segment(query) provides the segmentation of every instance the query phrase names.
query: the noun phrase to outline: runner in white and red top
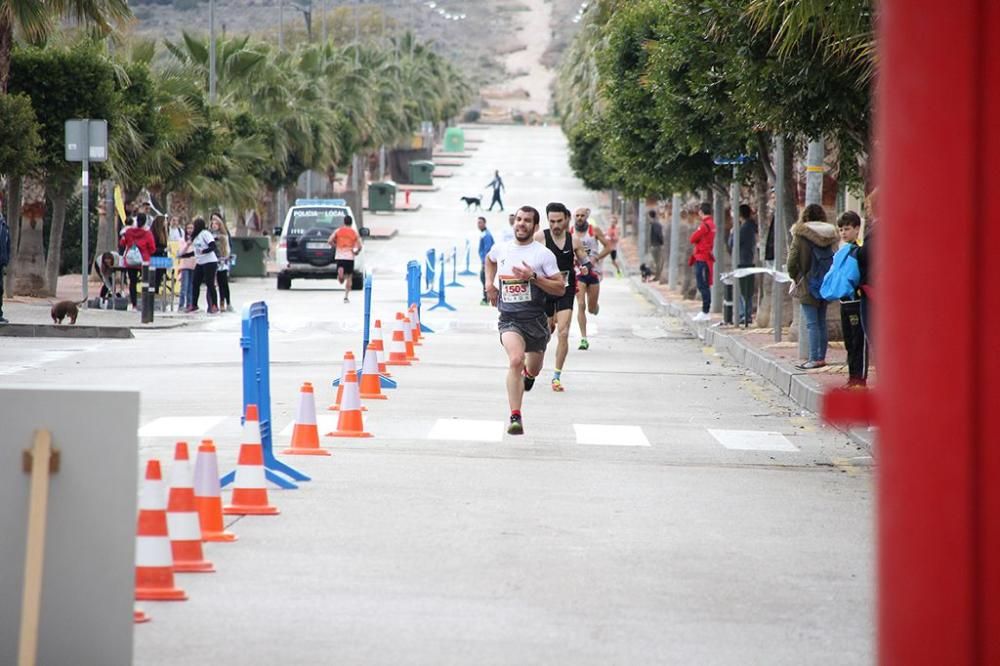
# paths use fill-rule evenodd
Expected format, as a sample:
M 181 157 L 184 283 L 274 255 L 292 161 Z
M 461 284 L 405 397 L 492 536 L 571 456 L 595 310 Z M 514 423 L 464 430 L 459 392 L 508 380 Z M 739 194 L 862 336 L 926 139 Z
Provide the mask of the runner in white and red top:
M 589 343 L 587 339 L 587 312 L 596 316 L 599 312 L 599 301 L 601 274 L 600 267 L 603 260 L 612 250 L 609 242 L 600 228 L 589 222 L 590 208 L 579 208 L 575 211 L 573 234 L 577 237 L 587 254 L 587 260 L 578 263 L 577 288 L 578 322 L 581 334 L 581 340 L 578 350 L 589 350 Z
M 545 351 L 550 335 L 545 308 L 546 295 L 559 297 L 565 290 L 565 281 L 558 268 L 555 255 L 542 244 L 533 240 L 540 221 L 539 211 L 529 206 L 523 206 L 516 211 L 513 241 L 496 243 L 487 254 L 485 267 L 488 299 L 491 305 L 497 306 L 500 312 L 498 327 L 502 344 L 508 356 L 509 362 L 506 384 L 511 413 L 507 433 L 514 435 L 524 434 L 521 410 L 524 391 L 530 390 L 543 365 Z

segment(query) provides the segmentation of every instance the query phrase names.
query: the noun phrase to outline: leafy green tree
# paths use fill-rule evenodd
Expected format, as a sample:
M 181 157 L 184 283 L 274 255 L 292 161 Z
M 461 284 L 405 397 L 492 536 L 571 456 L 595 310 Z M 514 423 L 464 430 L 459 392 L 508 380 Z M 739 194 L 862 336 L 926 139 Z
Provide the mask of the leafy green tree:
M 35 167 L 39 158 L 38 149 L 41 142 L 38 131 L 38 124 L 30 99 L 25 95 L 0 95 L 0 176 L 6 176 L 8 183 L 8 189 L 6 218 L 10 221 L 11 246 L 14 250 L 18 247 L 20 231 L 19 216 L 20 189 L 21 177 Z M 14 274 L 12 266 L 5 273 L 5 291 L 13 293 Z

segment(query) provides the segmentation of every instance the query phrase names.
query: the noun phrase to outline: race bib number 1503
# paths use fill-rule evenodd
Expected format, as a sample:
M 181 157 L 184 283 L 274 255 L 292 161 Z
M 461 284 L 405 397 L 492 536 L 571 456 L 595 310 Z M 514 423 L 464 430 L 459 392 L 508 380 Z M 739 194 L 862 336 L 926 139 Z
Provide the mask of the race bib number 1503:
M 515 279 L 501 279 L 501 300 L 505 303 L 522 303 L 531 302 L 532 298 L 532 286 L 528 281 Z

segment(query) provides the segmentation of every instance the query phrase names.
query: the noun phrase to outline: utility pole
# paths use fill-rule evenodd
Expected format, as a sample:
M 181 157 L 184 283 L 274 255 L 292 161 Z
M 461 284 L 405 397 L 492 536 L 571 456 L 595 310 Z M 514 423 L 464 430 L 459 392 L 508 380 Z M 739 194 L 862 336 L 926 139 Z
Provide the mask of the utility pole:
M 283 23 L 284 4 L 284 0 L 278 0 L 279 4 L 279 15 L 278 48 L 279 52 L 282 52 L 284 48 Z
M 733 239 L 731 258 L 731 264 L 733 272 L 737 271 L 739 266 L 740 244 L 739 224 L 740 186 L 738 176 L 739 166 L 734 164 L 733 169 L 733 178 L 730 188 L 730 208 L 733 225 L 732 229 Z M 743 320 L 739 310 L 742 298 L 742 279 L 734 278 L 732 285 L 732 322 L 737 328 Z M 746 308 L 750 309 L 752 304 L 748 303 Z M 750 277 L 745 279 L 754 279 Z
M 805 205 L 815 204 L 822 205 L 823 165 L 825 154 L 825 142 L 821 139 L 808 142 L 807 151 L 806 182 Z M 805 360 L 809 358 L 809 350 L 808 329 L 800 308 L 798 319 L 798 352 L 799 358 Z
M 644 262 L 647 254 L 647 241 L 648 235 L 645 220 L 646 207 L 644 198 L 637 199 L 637 210 L 638 218 L 636 223 L 637 241 L 637 245 L 640 263 Z
M 209 105 L 214 104 L 216 100 L 216 47 L 215 24 L 215 0 L 209 0 L 210 45 L 209 46 Z
M 776 273 L 783 269 L 785 262 L 785 244 L 786 238 L 785 207 L 786 192 L 784 175 L 785 169 L 785 136 L 779 133 L 775 138 L 775 189 L 776 197 L 774 215 L 774 228 L 772 232 L 774 240 L 774 269 Z M 783 317 L 782 308 L 784 296 L 783 290 L 787 290 L 786 285 L 775 278 L 772 282 L 772 317 L 774 328 L 774 341 L 779 343 L 782 339 L 782 329 Z
M 680 216 L 682 204 L 682 197 L 680 193 L 674 193 L 672 197 L 672 204 L 669 259 L 668 270 L 668 287 L 675 290 L 678 286 L 680 232 Z
M 713 251 L 715 258 L 713 283 L 711 289 L 711 312 L 718 313 L 723 313 L 724 288 L 720 278 L 723 265 L 722 259 L 726 251 L 725 232 L 725 213 L 724 209 L 725 201 L 724 196 L 718 187 L 713 187 L 712 191 L 713 201 L 713 215 L 716 227 L 716 233 L 714 241 Z

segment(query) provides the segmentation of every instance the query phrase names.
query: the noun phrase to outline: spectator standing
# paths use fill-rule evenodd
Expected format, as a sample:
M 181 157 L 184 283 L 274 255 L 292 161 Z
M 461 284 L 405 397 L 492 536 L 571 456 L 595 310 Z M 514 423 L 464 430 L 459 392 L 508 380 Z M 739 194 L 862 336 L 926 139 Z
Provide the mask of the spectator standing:
M 494 240 L 492 235 L 487 227 L 486 218 L 481 216 L 477 218 L 477 226 L 480 232 L 478 251 L 481 263 L 480 278 L 482 286 L 482 296 L 481 305 L 485 306 L 489 304 L 486 291 L 485 272 L 486 259 L 487 255 L 494 244 Z
M 187 311 L 192 312 L 197 311 L 201 285 L 205 284 L 208 303 L 207 313 L 212 314 L 219 312 L 217 299 L 216 284 L 216 274 L 218 266 L 218 257 L 216 253 L 216 243 L 203 218 L 198 217 L 193 220 L 192 239 L 190 249 L 184 256 L 193 256 L 195 260 L 191 294 L 191 303 Z
M 837 229 L 827 221 L 824 209 L 818 204 L 810 204 L 803 209 L 799 220 L 791 228 L 792 241 L 789 248 L 788 263 L 788 274 L 795 284 L 794 294 L 800 299 L 802 317 L 806 323 L 809 340 L 809 359 L 795 367 L 805 370 L 824 367 L 828 343 L 828 335 L 826 319 L 827 303 L 819 294 L 819 288 L 825 275 L 832 263 L 833 249 L 838 237 Z
M 9 227 L 5 217 L 0 210 L 0 324 L 10 323 L 3 315 L 4 274 L 11 257 L 11 237 Z
M 861 323 L 868 350 L 873 349 L 871 306 L 872 288 L 872 277 L 874 258 L 874 243 L 877 226 L 876 207 L 878 190 L 874 189 L 869 195 L 866 202 L 867 214 L 865 225 L 863 240 L 860 246 L 857 257 L 859 266 L 860 278 L 859 288 L 860 294 L 860 309 Z
M 137 213 L 134 226 L 128 227 L 122 235 L 118 245 L 124 254 L 126 270 L 129 282 L 129 290 L 130 306 L 132 310 L 137 310 L 137 294 L 141 268 L 143 264 L 148 264 L 150 258 L 156 250 L 156 245 L 152 233 L 146 228 L 147 218 L 144 213 Z M 137 249 L 141 259 L 138 264 L 131 260 L 133 248 Z
M 180 242 L 185 240 L 185 236 L 184 229 L 180 223 L 180 217 L 176 215 L 171 215 L 169 219 L 168 230 L 168 241 L 173 242 Z
M 739 228 L 740 253 L 737 259 L 737 268 L 752 268 L 755 264 L 755 253 L 758 235 L 758 224 L 749 205 L 742 203 L 739 207 Z M 755 279 L 753 275 L 739 278 L 740 305 L 739 310 L 740 324 L 750 325 L 752 319 L 755 288 Z M 733 252 L 733 236 L 731 233 L 729 243 L 729 250 Z
M 514 240 L 514 232 L 513 228 L 515 220 L 515 215 L 511 213 L 508 217 L 508 228 L 506 228 L 502 231 L 502 235 L 501 242 L 506 243 Z
M 648 210 L 649 226 L 649 231 L 650 251 L 652 256 L 653 266 L 653 281 L 659 282 L 661 279 L 664 261 L 664 237 L 662 224 L 660 223 L 655 209 Z
M 154 239 L 155 249 L 152 256 L 157 257 L 168 257 L 168 234 L 165 217 L 162 215 L 157 215 L 152 224 L 152 234 Z M 166 269 L 159 268 L 154 271 L 154 290 L 159 293 L 161 282 Z
M 180 291 L 178 305 L 178 310 L 185 313 L 192 304 L 193 290 L 193 275 L 196 263 L 193 255 L 192 246 L 193 224 L 188 222 L 185 226 L 182 242 L 177 254 L 177 267 L 180 273 Z
M 841 322 L 849 372 L 848 387 L 862 387 L 866 385 L 868 368 L 868 354 L 861 317 L 861 306 L 859 297 L 860 287 L 848 296 L 840 298 Z M 861 217 L 853 211 L 845 211 L 837 220 L 838 233 L 844 246 L 838 251 L 838 255 L 842 252 L 853 253 L 856 259 L 860 249 L 857 243 L 861 228 Z
M 219 294 L 219 309 L 226 312 L 232 312 L 229 279 L 230 250 L 228 229 L 220 212 L 214 211 L 210 218 L 211 231 L 216 243 L 218 259 L 218 266 L 216 278 Z
M 702 311 L 693 318 L 697 321 L 706 321 L 710 319 L 709 313 L 711 306 L 711 288 L 715 258 L 713 252 L 713 248 L 716 231 L 715 223 L 712 217 L 712 207 L 710 203 L 704 201 L 700 206 L 701 217 L 699 225 L 690 237 L 689 242 L 695 247 L 689 262 L 693 266 L 698 290 L 702 297 Z
M 495 174 L 492 180 L 485 186 L 492 188 L 492 199 L 488 211 L 492 211 L 495 204 L 499 204 L 500 208 L 500 212 L 504 210 L 503 204 L 501 198 L 501 191 L 505 191 L 505 187 L 498 170 L 495 170 Z

